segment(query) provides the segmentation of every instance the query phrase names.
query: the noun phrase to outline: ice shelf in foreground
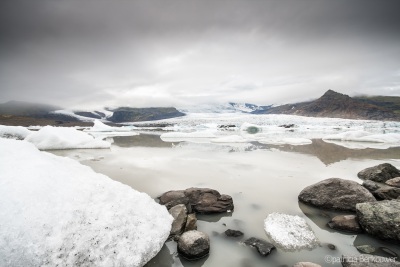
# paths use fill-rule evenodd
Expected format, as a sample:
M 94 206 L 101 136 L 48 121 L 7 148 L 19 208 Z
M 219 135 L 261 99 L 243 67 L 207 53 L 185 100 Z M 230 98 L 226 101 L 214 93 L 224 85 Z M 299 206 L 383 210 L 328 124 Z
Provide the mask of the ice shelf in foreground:
M 142 266 L 159 252 L 169 234 L 172 220 L 165 207 L 158 204 L 146 194 L 134 190 L 101 174 L 96 173 L 90 168 L 68 158 L 59 157 L 45 152 L 41 152 L 28 142 L 0 138 L 0 266 Z
M 42 150 L 60 149 L 99 148 L 109 148 L 111 145 L 111 143 L 100 139 L 96 139 L 90 135 L 84 132 L 73 129 L 75 128 L 59 127 L 46 126 L 36 132 L 33 132 L 26 137 L 25 140 L 34 144 L 38 148 Z
M 0 125 L 0 137 L 14 139 L 23 139 L 31 133 L 31 131 L 24 127 L 20 126 L 10 126 Z
M 312 230 L 304 219 L 298 216 L 279 213 L 270 213 L 264 221 L 264 228 L 267 235 L 276 246 L 286 251 L 292 251 L 304 249 L 312 249 L 316 247 L 318 243 L 318 241 Z

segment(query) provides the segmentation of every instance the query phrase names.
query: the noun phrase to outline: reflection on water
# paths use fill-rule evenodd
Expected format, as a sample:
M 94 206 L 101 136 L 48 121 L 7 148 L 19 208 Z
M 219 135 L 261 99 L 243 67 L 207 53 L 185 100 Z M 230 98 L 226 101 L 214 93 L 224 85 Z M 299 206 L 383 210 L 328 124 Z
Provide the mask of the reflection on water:
M 185 189 L 191 187 L 210 187 L 233 197 L 235 208 L 232 213 L 220 215 L 200 215 L 198 222 L 198 229 L 208 234 L 211 240 L 211 250 L 208 258 L 197 262 L 188 262 L 179 258 L 175 241 L 167 242 L 160 254 L 146 266 L 197 267 L 231 266 L 235 267 L 250 266 L 254 267 L 277 266 L 291 266 L 300 261 L 310 261 L 325 266 L 341 266 L 341 263 L 327 264 L 323 258 L 327 255 L 340 258 L 343 254 L 350 255 L 360 254 L 353 244 L 369 244 L 379 247 L 387 247 L 399 254 L 399 246 L 375 239 L 365 234 L 358 236 L 331 230 L 326 224 L 337 213 L 318 209 L 298 203 L 298 195 L 303 188 L 326 178 L 337 177 L 361 182 L 356 174 L 364 168 L 387 162 L 399 167 L 400 152 L 396 149 L 380 150 L 352 150 L 315 140 L 310 146 L 279 146 L 265 145 L 260 149 L 250 150 L 239 146 L 234 149 L 228 145 L 211 144 L 163 143 L 157 135 L 143 135 L 137 136 L 115 138 L 111 149 L 52 151 L 52 153 L 77 159 L 97 172 L 102 173 L 139 191 L 145 192 L 154 198 L 169 190 Z M 260 256 L 256 250 L 244 245 L 242 241 L 252 237 L 268 240 L 263 227 L 263 222 L 267 215 L 274 212 L 279 212 L 292 215 L 298 215 L 306 220 L 320 241 L 320 246 L 310 251 L 306 250 L 289 252 L 278 249 L 274 251 L 267 257 Z M 228 237 L 223 233 L 228 229 L 241 230 L 245 235 L 238 239 Z M 327 244 L 332 244 L 337 248 L 333 250 Z

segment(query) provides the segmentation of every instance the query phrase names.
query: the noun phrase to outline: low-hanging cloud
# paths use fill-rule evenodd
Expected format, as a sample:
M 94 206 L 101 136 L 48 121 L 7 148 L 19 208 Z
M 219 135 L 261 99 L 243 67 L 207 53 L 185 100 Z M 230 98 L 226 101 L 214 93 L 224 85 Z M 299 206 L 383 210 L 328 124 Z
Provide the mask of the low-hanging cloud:
M 0 3 L 0 103 L 11 99 L 53 103 L 67 107 L 112 106 L 168 106 L 187 105 L 208 102 L 245 101 L 263 105 L 308 100 L 319 96 L 329 89 L 349 94 L 361 94 L 400 95 L 400 31 L 399 2 L 395 0 L 380 1 L 364 0 L 345 1 L 337 0 L 228 1 L 220 0 L 209 2 L 191 0 L 187 1 L 59 1 L 43 0 L 35 1 L 5 0 Z

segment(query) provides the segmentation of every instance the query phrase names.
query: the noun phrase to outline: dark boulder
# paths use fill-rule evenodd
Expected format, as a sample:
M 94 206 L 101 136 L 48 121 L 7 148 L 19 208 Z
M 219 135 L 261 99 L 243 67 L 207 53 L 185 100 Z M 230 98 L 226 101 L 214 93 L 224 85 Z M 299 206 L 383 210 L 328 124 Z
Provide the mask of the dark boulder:
M 225 235 L 229 237 L 237 237 L 245 235 L 243 233 L 243 232 L 236 230 L 229 229 L 225 231 Z
M 388 180 L 385 182 L 387 185 L 395 187 L 400 188 L 400 177 L 395 177 L 397 178 L 393 178 L 389 180 Z
M 356 216 L 354 215 L 338 215 L 333 218 L 329 223 L 328 221 L 328 226 L 333 229 L 345 231 L 350 232 L 358 233 L 362 232 L 362 229 L 360 225 Z
M 361 226 L 366 232 L 377 237 L 382 239 L 386 239 L 395 241 L 400 242 L 400 201 L 396 200 L 384 200 L 384 201 L 365 203 L 360 203 L 356 205 L 356 210 L 358 219 Z
M 173 207 L 169 210 L 170 215 L 171 214 L 174 219 L 172 223 L 170 234 L 170 237 L 173 237 L 177 235 L 180 235 L 185 229 L 186 224 L 187 220 L 187 210 L 185 206 L 186 205 L 180 204 Z
M 184 258 L 188 260 L 197 260 L 202 258 L 208 255 L 210 250 L 210 240 L 207 234 L 196 230 L 192 230 L 182 234 L 178 241 L 178 253 Z
M 400 195 L 400 188 L 395 187 L 387 185 L 388 184 L 377 183 L 370 180 L 368 180 L 363 183 L 363 186 L 369 190 L 377 199 L 384 200 L 388 200 L 397 199 Z
M 383 183 L 393 178 L 398 177 L 400 176 L 400 172 L 397 168 L 392 165 L 388 163 L 384 163 L 373 167 L 367 168 L 363 170 L 358 173 L 358 177 L 365 180 L 371 180 L 377 182 L 381 182 Z
M 321 208 L 338 210 L 349 211 L 355 211 L 355 207 L 357 203 L 370 202 L 376 201 L 372 194 L 365 188 L 361 185 L 353 181 L 336 178 L 330 178 L 307 187 L 300 192 L 299 199 L 301 201 L 315 206 Z
M 245 244 L 252 247 L 256 248 L 260 255 L 265 256 L 269 255 L 274 248 L 275 250 L 275 246 L 270 243 L 263 240 L 252 237 L 243 242 Z
M 186 223 L 185 228 L 185 233 L 186 231 L 197 230 L 197 218 L 195 213 L 190 213 L 192 214 L 188 214 Z
M 198 213 L 204 214 L 215 213 L 219 213 L 232 211 L 234 208 L 232 197 L 227 195 L 222 195 L 217 191 L 212 189 L 206 188 L 190 188 L 185 190 L 171 191 L 165 193 L 159 197 L 160 204 L 164 205 L 169 206 L 173 203 L 185 203 L 188 199 L 188 204 L 193 212 Z

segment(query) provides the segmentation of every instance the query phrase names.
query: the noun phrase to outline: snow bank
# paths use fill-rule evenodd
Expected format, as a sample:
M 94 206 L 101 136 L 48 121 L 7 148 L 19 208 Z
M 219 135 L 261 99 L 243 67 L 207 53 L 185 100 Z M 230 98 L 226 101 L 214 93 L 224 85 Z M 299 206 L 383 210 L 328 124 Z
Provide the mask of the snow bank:
M 61 149 L 93 148 L 108 148 L 112 145 L 109 142 L 94 138 L 90 135 L 81 131 L 79 131 L 73 128 L 45 126 L 37 132 L 33 132 L 26 137 L 25 140 L 31 142 L 38 148 L 42 150 Z
M 249 142 L 249 141 L 241 136 L 237 135 L 228 135 L 230 136 L 225 136 L 217 138 L 211 140 L 212 143 L 244 143 Z
M 316 247 L 318 243 L 318 241 L 311 229 L 303 218 L 297 216 L 278 213 L 270 213 L 264 221 L 264 228 L 267 235 L 276 246 L 282 248 L 283 250 L 290 251 L 305 249 L 312 249 Z
M 159 252 L 169 234 L 172 218 L 164 207 L 158 204 L 146 194 L 138 192 L 127 186 L 114 181 L 71 159 L 55 156 L 45 152 L 41 152 L 28 142 L 4 139 L 0 139 L 0 167 L 1 171 L 0 186 L 0 266 L 142 266 Z
M 8 126 L 0 125 L 0 137 L 7 138 L 15 139 L 19 139 L 21 140 L 23 139 L 31 133 L 31 131 L 24 127 L 20 126 Z

